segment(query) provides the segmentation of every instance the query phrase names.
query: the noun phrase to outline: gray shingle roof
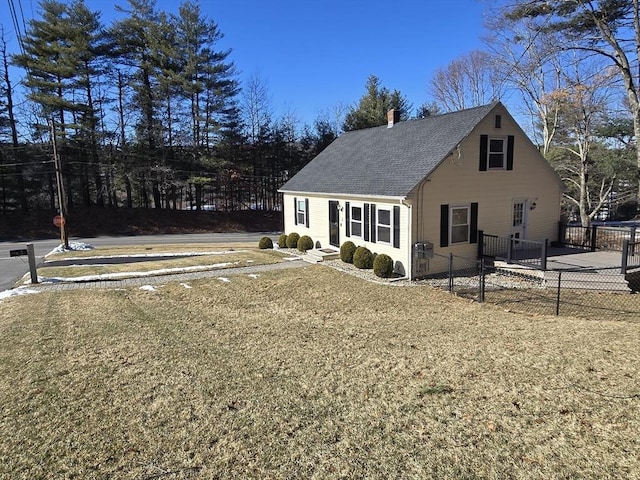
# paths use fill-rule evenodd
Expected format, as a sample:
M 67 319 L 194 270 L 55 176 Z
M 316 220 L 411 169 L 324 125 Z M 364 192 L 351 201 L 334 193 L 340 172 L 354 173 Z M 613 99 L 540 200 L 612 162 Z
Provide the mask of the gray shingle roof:
M 463 140 L 467 137 L 476 125 L 489 114 L 497 103 L 426 118 L 397 123 L 391 128 L 384 126 L 349 132 L 340 136 L 285 184 L 280 190 L 286 192 L 300 192 L 404 197 L 409 194 L 413 188 L 438 166 L 441 161 Z

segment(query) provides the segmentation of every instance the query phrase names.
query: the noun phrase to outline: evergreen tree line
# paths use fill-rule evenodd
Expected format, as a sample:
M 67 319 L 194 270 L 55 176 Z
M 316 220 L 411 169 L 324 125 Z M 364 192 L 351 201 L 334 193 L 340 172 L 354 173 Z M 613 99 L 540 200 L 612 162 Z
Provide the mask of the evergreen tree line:
M 222 33 L 215 22 L 204 16 L 197 2 L 185 1 L 174 15 L 155 10 L 155 0 L 128 0 L 126 7 L 116 7 L 122 16 L 105 27 L 98 11 L 91 10 L 83 0 L 69 2 L 42 0 L 38 18 L 30 21 L 20 40 L 20 53 L 9 55 L 4 34 L 2 40 L 3 75 L 0 84 L 0 212 L 58 207 L 55 154 L 59 159 L 66 205 L 191 209 L 280 209 L 278 188 L 338 135 L 331 123 L 320 119 L 301 130 L 292 118 L 274 119 L 260 90 L 264 87 L 258 79 L 241 90 L 236 69 L 230 58 L 231 51 L 218 48 Z M 20 68 L 25 94 L 24 103 L 16 107 L 16 87 L 11 83 L 10 68 Z

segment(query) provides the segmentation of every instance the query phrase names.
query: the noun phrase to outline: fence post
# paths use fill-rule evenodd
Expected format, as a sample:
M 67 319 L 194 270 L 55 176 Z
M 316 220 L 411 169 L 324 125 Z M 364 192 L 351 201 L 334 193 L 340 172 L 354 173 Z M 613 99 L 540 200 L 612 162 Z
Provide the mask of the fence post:
M 479 258 L 483 258 L 484 256 L 484 231 L 482 230 L 478 230 L 478 246 L 477 257 Z
M 507 263 L 511 263 L 512 255 L 512 251 L 514 239 L 513 235 L 510 235 L 508 239 L 507 252 Z
M 623 242 L 622 260 L 621 265 L 621 274 L 626 274 L 627 269 L 628 267 L 628 263 L 629 247 L 630 243 L 628 239 L 625 239 Z
M 449 292 L 453 292 L 453 286 L 454 288 L 453 279 L 453 253 L 449 253 L 448 277 L 448 290 Z
M 562 221 L 561 220 L 558 224 L 558 240 L 561 246 L 565 246 L 566 227 Z
M 483 257 L 479 262 L 479 302 L 484 304 L 485 298 L 485 261 Z
M 591 236 L 590 240 L 591 246 L 590 244 L 590 249 L 592 252 L 596 251 L 597 241 L 597 226 L 595 225 L 591 225 Z
M 545 239 L 542 247 L 541 264 L 541 269 L 544 271 L 548 270 L 547 269 L 547 263 L 548 243 L 548 239 Z
M 30 271 L 30 275 L 32 284 L 40 283 L 38 281 L 37 269 L 35 257 L 35 248 L 33 243 L 29 243 L 31 244 L 27 244 L 28 260 Z
M 558 280 L 557 289 L 556 310 L 556 316 L 558 316 L 560 311 L 560 307 L 561 287 L 561 283 L 562 271 L 558 269 Z
M 636 227 L 634 224 L 631 228 L 630 237 L 630 244 L 631 248 L 630 255 L 633 256 L 635 255 L 636 232 Z

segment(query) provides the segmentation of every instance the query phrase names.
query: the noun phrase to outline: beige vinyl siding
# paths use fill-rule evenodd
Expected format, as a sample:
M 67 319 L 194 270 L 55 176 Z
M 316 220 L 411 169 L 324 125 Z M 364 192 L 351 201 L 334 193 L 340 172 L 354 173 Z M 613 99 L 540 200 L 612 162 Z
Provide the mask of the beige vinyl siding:
M 345 217 L 345 211 L 340 211 L 341 219 L 341 244 L 348 240 L 352 241 L 357 246 L 365 246 L 373 253 L 389 255 L 394 261 L 395 269 L 396 273 L 403 275 L 408 274 L 410 255 L 410 249 L 409 222 L 410 208 L 398 200 L 385 199 L 370 197 L 369 198 L 345 199 L 340 200 L 341 206 L 345 205 L 346 200 L 350 203 L 350 207 L 357 206 L 364 208 L 365 204 L 375 204 L 376 208 L 376 226 L 378 222 L 378 212 L 382 209 L 389 210 L 392 218 L 391 231 L 391 241 L 387 243 L 379 241 L 376 230 L 376 242 L 372 242 L 371 236 L 368 241 L 364 241 L 364 235 L 358 236 L 352 235 L 346 238 Z M 393 210 L 395 206 L 399 207 L 400 221 L 400 230 L 399 247 L 394 247 L 393 244 L 394 227 L 393 222 Z
M 512 233 L 513 200 L 527 200 L 529 208 L 535 201 L 535 210 L 526 209 L 527 221 L 526 239 L 540 241 L 557 239 L 560 214 L 561 185 L 557 176 L 505 110 L 497 109 L 477 126 L 465 142 L 444 161 L 417 189 L 413 197 L 419 206 L 416 213 L 419 226 L 414 233 L 415 241 L 430 241 L 434 243 L 436 253 L 457 255 L 473 258 L 477 255 L 477 244 L 463 243 L 440 248 L 440 205 L 463 206 L 478 202 L 478 228 L 486 233 L 506 237 Z M 492 136 L 514 136 L 513 169 L 479 171 L 480 137 L 483 133 Z M 502 115 L 502 128 L 494 128 L 494 117 L 496 113 Z
M 410 209 L 407 205 L 402 204 L 399 199 L 390 199 L 370 197 L 357 198 L 344 196 L 322 196 L 316 195 L 283 193 L 284 209 L 284 232 L 288 234 L 295 232 L 301 235 L 309 235 L 315 243 L 324 248 L 330 246 L 329 231 L 329 200 L 339 201 L 339 215 L 340 245 L 349 240 L 353 242 L 358 246 L 365 246 L 375 253 L 389 255 L 396 263 L 396 271 L 403 275 L 408 273 L 408 261 L 410 257 L 409 215 Z M 400 248 L 393 247 L 393 222 L 391 226 L 391 243 L 374 242 L 364 240 L 364 235 L 346 237 L 346 211 L 347 201 L 350 207 L 359 206 L 364 210 L 364 204 L 376 204 L 376 210 L 389 209 L 393 220 L 393 206 L 400 206 Z M 306 197 L 309 201 L 309 213 L 310 217 L 309 228 L 304 225 L 295 225 L 294 208 L 294 198 L 300 199 Z M 363 229 L 364 227 L 364 214 L 363 216 Z
M 314 242 L 321 241 L 324 247 L 325 244 L 320 237 L 326 236 L 326 244 L 328 243 L 328 203 L 322 198 L 301 194 L 283 194 L 284 210 L 284 233 L 289 234 L 295 232 L 301 236 L 306 235 L 310 236 Z M 294 199 L 301 200 L 308 199 L 309 210 L 307 214 L 309 217 L 309 226 L 307 229 L 306 224 L 295 223 Z

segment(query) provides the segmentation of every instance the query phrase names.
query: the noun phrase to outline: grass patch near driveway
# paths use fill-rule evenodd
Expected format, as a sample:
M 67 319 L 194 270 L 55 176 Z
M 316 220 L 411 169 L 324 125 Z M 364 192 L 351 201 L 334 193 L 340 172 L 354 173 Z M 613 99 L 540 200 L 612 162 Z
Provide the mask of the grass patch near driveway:
M 244 248 L 236 243 L 233 247 L 202 247 L 198 249 L 193 249 L 186 246 L 182 248 L 166 248 L 150 251 L 146 249 L 134 249 L 129 252 L 128 256 L 123 253 L 125 249 L 115 249 L 111 248 L 102 250 L 97 249 L 89 251 L 68 252 L 48 256 L 45 264 L 38 269 L 38 275 L 43 278 L 59 278 L 70 279 L 81 277 L 118 273 L 127 273 L 160 271 L 170 269 L 187 269 L 191 267 L 210 267 L 216 269 L 272 264 L 281 262 L 283 258 L 282 254 L 274 250 L 262 250 L 255 247 Z M 69 262 L 74 264 L 62 266 L 46 266 L 59 261 Z
M 99 256 L 109 256 L 148 255 L 160 255 L 170 253 L 195 253 L 222 252 L 232 250 L 236 250 L 257 249 L 257 243 L 226 242 L 213 244 L 201 243 L 178 244 L 140 245 L 102 246 L 84 250 L 69 250 L 61 252 L 52 253 L 47 256 L 46 260 L 77 259 Z
M 187 286 L 172 282 L 153 291 L 130 288 L 43 293 L 4 300 L 0 312 L 0 389 L 3 393 L 0 423 L 0 477 L 13 478 L 537 478 L 632 478 L 640 469 L 639 332 L 635 323 L 514 314 L 488 305 L 476 304 L 430 288 L 370 284 L 321 265 L 253 276 L 232 276 L 229 282 L 198 280 Z

